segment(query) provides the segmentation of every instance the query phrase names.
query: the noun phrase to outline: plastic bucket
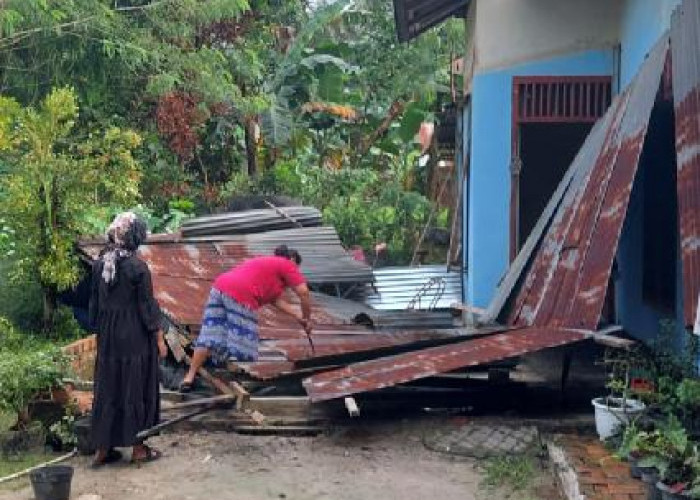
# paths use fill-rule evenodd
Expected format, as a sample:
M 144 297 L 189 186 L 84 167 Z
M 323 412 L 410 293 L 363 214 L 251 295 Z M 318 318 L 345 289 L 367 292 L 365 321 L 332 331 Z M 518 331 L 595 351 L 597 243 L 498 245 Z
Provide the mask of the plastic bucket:
M 36 500 L 69 500 L 70 495 L 71 483 L 73 475 L 73 467 L 58 465 L 56 466 L 47 466 L 36 469 L 30 472 L 30 478 Z
M 94 454 L 96 450 L 92 443 L 91 432 L 91 419 L 88 415 L 75 421 L 74 426 L 74 430 L 77 440 L 77 446 L 78 450 L 81 455 L 89 455 Z
M 617 433 L 619 426 L 627 424 L 632 416 L 634 416 L 644 410 L 645 406 L 642 402 L 631 399 L 625 399 L 626 407 L 622 408 L 623 398 L 602 397 L 591 400 L 595 410 L 595 422 L 597 432 L 601 440 L 605 440 L 611 437 Z M 610 403 L 615 406 L 610 406 Z

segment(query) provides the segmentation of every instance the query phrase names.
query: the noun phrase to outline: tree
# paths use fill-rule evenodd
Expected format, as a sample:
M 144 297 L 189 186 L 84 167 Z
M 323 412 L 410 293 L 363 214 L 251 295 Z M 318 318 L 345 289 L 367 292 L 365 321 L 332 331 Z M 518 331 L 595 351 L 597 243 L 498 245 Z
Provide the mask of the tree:
M 43 326 L 48 331 L 53 325 L 57 303 L 57 293 L 75 284 L 79 278 L 80 272 L 74 246 L 81 232 L 82 218 L 91 207 L 113 204 L 132 205 L 137 198 L 141 171 L 132 154 L 142 141 L 136 132 L 112 127 L 101 133 L 78 136 L 76 127 L 79 111 L 75 92 L 69 88 L 58 88 L 47 95 L 37 107 L 22 107 L 13 99 L 0 96 L 0 162 L 6 166 L 6 171 L 0 175 L 0 216 L 15 238 L 13 249 L 14 277 L 20 279 L 36 279 L 42 287 L 44 300 Z

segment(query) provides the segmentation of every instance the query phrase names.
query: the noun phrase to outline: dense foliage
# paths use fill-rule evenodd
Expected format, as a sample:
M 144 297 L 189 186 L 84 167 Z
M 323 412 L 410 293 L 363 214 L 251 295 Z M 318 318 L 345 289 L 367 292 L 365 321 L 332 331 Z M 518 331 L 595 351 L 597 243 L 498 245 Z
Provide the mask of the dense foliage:
M 61 385 L 61 378 L 66 371 L 65 361 L 58 349 L 45 341 L 18 332 L 9 321 L 0 317 L 0 380 L 0 411 L 7 411 L 16 414 L 23 412 L 31 399 L 41 393 Z
M 52 323 L 55 294 L 79 278 L 73 248 L 77 234 L 101 232 L 115 212 L 136 207 L 149 221 L 153 230 L 174 230 L 184 217 L 222 209 L 234 197 L 243 193 L 286 194 L 323 209 L 326 222 L 336 225 L 346 246 L 387 243 L 393 263 L 407 263 L 427 222 L 443 226 L 448 222 L 425 196 L 427 171 L 418 167 L 419 146 L 413 140 L 422 120 L 434 120 L 442 101 L 450 101 L 449 60 L 461 52 L 463 22 L 454 19 L 406 44 L 396 42 L 391 1 L 339 0 L 312 7 L 301 0 L 4 0 L 0 15 L 0 148 L 0 256 L 0 277 L 10 277 L 30 298 L 36 282 L 44 292 L 45 324 Z M 6 313 L 20 320 L 34 308 L 12 307 Z
M 0 214 L 4 220 L 5 234 L 16 235 L 12 249 L 15 278 L 27 281 L 36 278 L 44 290 L 45 326 L 53 326 L 53 315 L 56 308 L 55 293 L 75 284 L 79 276 L 77 259 L 72 248 L 83 229 L 83 217 L 91 208 L 110 203 L 132 204 L 138 195 L 137 187 L 141 173 L 131 152 L 140 145 L 140 137 L 134 132 L 113 127 L 81 137 L 75 129 L 79 105 L 71 89 L 63 88 L 52 91 L 37 107 L 22 108 L 15 100 L 0 98 L 0 113 L 3 117 L 0 132 L 0 157 L 6 166 L 6 172 L 0 179 L 0 193 L 7 202 L 0 205 Z

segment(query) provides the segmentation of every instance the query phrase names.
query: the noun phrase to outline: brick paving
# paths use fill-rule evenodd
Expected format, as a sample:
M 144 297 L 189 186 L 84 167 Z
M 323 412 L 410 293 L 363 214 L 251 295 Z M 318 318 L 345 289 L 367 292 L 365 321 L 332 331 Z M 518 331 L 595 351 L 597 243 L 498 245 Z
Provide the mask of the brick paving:
M 539 435 L 535 426 L 516 426 L 476 424 L 465 424 L 454 430 L 439 433 L 428 440 L 430 448 L 444 452 L 480 458 L 492 456 L 500 456 L 506 454 L 522 454 L 531 450 L 539 445 Z
M 595 437 L 568 435 L 561 438 L 560 443 L 566 452 L 570 464 L 577 474 L 581 494 L 587 500 L 646 500 L 646 488 L 642 482 L 631 477 L 628 464 L 619 460 Z

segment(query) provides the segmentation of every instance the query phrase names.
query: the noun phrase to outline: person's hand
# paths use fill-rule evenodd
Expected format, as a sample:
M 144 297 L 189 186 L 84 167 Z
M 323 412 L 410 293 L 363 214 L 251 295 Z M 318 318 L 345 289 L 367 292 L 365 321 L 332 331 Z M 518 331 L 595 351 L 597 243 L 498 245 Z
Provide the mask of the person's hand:
M 163 338 L 159 338 L 157 343 L 158 347 L 159 357 L 162 359 L 166 357 L 167 357 L 168 352 L 168 348 L 166 343 Z
M 303 327 L 307 335 L 310 335 L 312 331 L 312 325 L 310 319 L 306 319 L 302 318 L 299 321 Z

